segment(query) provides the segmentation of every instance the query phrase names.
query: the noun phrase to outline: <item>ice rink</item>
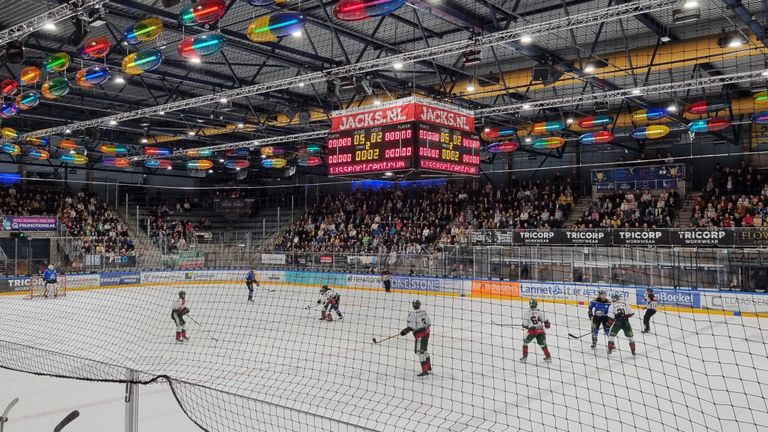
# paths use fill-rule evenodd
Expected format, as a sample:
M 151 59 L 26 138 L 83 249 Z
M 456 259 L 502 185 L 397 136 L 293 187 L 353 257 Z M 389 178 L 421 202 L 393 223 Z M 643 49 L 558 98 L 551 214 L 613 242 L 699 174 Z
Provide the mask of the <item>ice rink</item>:
M 210 430 L 244 431 L 320 430 L 333 420 L 334 430 L 415 431 L 697 431 L 768 431 L 768 382 L 763 378 L 768 370 L 765 319 L 671 312 L 657 313 L 652 334 L 642 335 L 639 316 L 633 320 L 639 356 L 631 356 L 624 336 L 618 338 L 619 351 L 608 358 L 602 333 L 596 350 L 590 349 L 588 337 L 573 340 L 567 333 L 584 334 L 590 330 L 585 307 L 544 302 L 539 304 L 553 324 L 547 339 L 555 361 L 547 365 L 534 344 L 528 363 L 519 362 L 523 333 L 520 317 L 527 302 L 340 289 L 343 321 L 320 321 L 316 306 L 317 287 L 264 284 L 250 305 L 243 284 L 193 284 L 68 292 L 67 298 L 30 300 L 0 296 L 0 364 L 18 369 L 99 379 L 119 379 L 130 368 L 144 379 L 161 374 L 179 381 L 178 395 L 195 420 Z M 46 378 L 0 370 L 0 409 L 15 396 L 21 399 L 5 432 L 48 430 L 73 408 L 83 413 L 68 431 L 122 431 L 124 385 Z M 140 431 L 197 430 L 185 416 L 166 384 L 141 386 Z M 430 343 L 434 375 L 417 379 L 419 367 L 411 334 L 374 345 L 371 339 L 395 334 L 404 328 L 414 298 L 419 298 L 434 322 Z M 170 311 L 179 289 L 187 290 L 192 316 L 201 326 L 188 322 L 190 343 L 175 343 Z

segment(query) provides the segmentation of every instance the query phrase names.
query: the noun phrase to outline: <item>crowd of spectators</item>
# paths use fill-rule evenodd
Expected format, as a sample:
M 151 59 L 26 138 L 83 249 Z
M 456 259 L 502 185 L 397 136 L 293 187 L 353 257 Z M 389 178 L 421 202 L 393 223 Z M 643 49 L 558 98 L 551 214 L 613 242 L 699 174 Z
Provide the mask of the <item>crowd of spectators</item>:
M 135 247 L 126 227 L 114 212 L 94 193 L 84 190 L 75 193 L 51 187 L 37 187 L 31 186 L 18 189 L 14 186 L 0 189 L 0 214 L 17 216 L 57 216 L 59 220 L 66 228 L 70 236 L 75 238 L 74 243 L 86 254 L 128 255 L 134 253 Z
M 723 167 L 718 163 L 708 179 L 702 195 L 693 204 L 691 226 L 704 228 L 717 227 L 757 227 L 768 226 L 768 179 L 751 167 L 743 163 L 737 168 Z
M 187 200 L 182 203 L 181 201 L 177 202 L 175 214 L 172 214 L 167 204 L 163 203 L 154 208 L 148 219 L 144 222 L 148 225 L 149 238 L 161 249 L 172 253 L 188 249 L 190 245 L 194 243 L 196 232 L 200 225 L 205 225 L 210 226 L 210 222 L 206 219 L 200 224 L 194 223 L 191 219 L 183 217 L 183 213 L 190 211 Z
M 681 200 L 679 194 L 675 189 L 663 190 L 654 194 L 649 189 L 644 190 L 626 191 L 604 194 L 593 198 L 592 204 L 576 222 L 570 227 L 575 229 L 584 228 L 665 228 L 671 227 L 676 211 L 681 205 Z

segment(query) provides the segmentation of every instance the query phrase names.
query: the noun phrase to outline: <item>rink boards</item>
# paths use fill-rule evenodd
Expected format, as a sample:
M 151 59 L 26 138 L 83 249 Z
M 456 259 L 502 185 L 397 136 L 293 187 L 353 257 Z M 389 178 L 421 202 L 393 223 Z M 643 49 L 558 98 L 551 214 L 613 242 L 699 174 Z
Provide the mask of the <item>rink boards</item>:
M 592 284 L 569 282 L 511 281 L 476 279 L 442 278 L 392 275 L 392 289 L 399 292 L 410 292 L 416 295 L 471 297 L 487 299 L 516 300 L 531 298 L 568 304 L 586 305 L 602 289 L 610 295 L 617 294 L 632 305 L 642 305 L 647 287 L 606 284 Z M 768 314 L 768 293 L 749 293 L 701 289 L 653 287 L 660 310 L 690 313 L 703 313 L 766 318 Z M 244 283 L 246 270 L 187 270 L 181 271 L 109 272 L 97 274 L 67 274 L 67 291 L 75 291 L 151 286 L 159 284 L 190 285 L 232 283 Z M 263 284 L 296 286 L 314 288 L 326 285 L 339 289 L 360 290 L 382 290 L 382 283 L 380 275 L 348 273 L 270 270 L 259 270 L 256 277 Z M 28 290 L 31 279 L 27 277 L 0 277 L 0 296 L 20 294 Z

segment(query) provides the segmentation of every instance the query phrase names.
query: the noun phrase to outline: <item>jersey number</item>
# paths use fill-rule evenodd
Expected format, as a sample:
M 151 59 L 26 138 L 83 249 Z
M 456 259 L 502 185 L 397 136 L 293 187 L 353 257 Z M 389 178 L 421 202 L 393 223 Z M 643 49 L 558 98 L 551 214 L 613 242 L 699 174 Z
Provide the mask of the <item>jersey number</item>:
M 531 317 L 530 318 L 531 324 L 536 325 L 540 322 L 539 321 L 538 317 L 533 316 Z

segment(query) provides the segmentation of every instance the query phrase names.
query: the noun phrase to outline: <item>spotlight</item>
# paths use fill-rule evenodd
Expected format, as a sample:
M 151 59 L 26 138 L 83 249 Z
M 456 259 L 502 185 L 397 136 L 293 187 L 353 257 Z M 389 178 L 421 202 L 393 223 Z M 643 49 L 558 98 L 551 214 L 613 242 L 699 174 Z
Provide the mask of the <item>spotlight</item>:
M 146 138 L 141 138 L 140 141 L 143 145 L 144 144 L 148 143 L 148 139 Z
M 528 104 L 523 104 L 522 109 L 527 110 L 531 108 L 532 107 Z
M 22 42 L 17 40 L 6 43 L 6 56 L 8 63 L 15 64 L 19 64 L 23 63 L 24 59 L 24 46 Z
M 72 130 L 70 129 L 65 129 L 64 133 L 67 134 L 71 134 L 72 132 Z
M 164 114 L 165 116 L 165 111 L 161 111 L 156 114 L 163 116 Z
M 524 45 L 526 45 L 531 44 L 533 40 L 531 36 L 529 35 L 523 35 L 520 40 L 520 43 Z
M 109 125 L 114 126 L 118 124 L 118 122 L 114 120 L 110 120 L 109 123 Z
M 292 35 L 295 38 L 301 38 L 303 36 L 303 32 L 300 30 L 293 32 Z
M 529 143 L 533 140 L 529 137 L 527 137 L 523 140 L 527 143 Z
M 47 31 L 56 31 L 58 27 L 54 24 L 56 23 L 48 21 L 50 22 L 46 22 L 43 26 L 43 29 Z
M 381 101 L 378 99 L 374 99 L 372 103 L 377 106 L 381 104 Z
M 695 9 L 699 7 L 699 2 L 696 0 L 689 0 L 685 2 L 683 6 L 683 9 L 688 10 Z
M 202 60 L 198 57 L 191 57 L 189 60 L 190 63 L 195 64 L 201 64 L 202 62 Z
M 189 136 L 195 136 L 196 134 L 196 132 L 192 131 L 190 131 L 186 134 Z
M 403 69 L 403 63 L 398 61 L 393 64 L 393 68 L 396 70 L 400 70 Z
M 240 122 L 236 124 L 236 127 L 240 129 L 244 128 L 244 123 Z
M 225 97 L 223 97 L 219 99 L 219 102 L 223 104 L 226 104 L 228 101 L 229 100 Z
M 584 68 L 583 71 L 586 73 L 590 74 L 594 72 L 595 71 L 595 67 L 591 64 L 587 64 Z
M 463 53 L 464 61 L 463 59 L 463 64 L 465 67 L 474 65 L 480 63 L 482 59 L 480 50 L 471 50 Z
M 574 119 L 570 117 L 566 119 L 566 124 L 572 124 L 574 123 Z
M 120 85 L 125 84 L 126 81 L 125 80 L 122 76 L 117 76 L 114 80 L 115 83 Z
M 766 77 L 768 77 L 768 70 L 764 70 L 761 74 L 761 76 Z
M 305 85 L 305 83 L 303 82 L 301 82 L 297 85 L 301 88 L 303 88 Z
M 475 86 L 473 84 L 469 84 L 466 88 L 467 91 L 470 92 L 474 92 L 475 90 Z
M 668 112 L 676 112 L 677 110 L 677 106 L 675 104 L 671 104 L 666 108 Z
M 631 94 L 634 95 L 640 95 L 641 93 L 642 92 L 638 89 L 633 89 L 632 91 L 631 89 Z

